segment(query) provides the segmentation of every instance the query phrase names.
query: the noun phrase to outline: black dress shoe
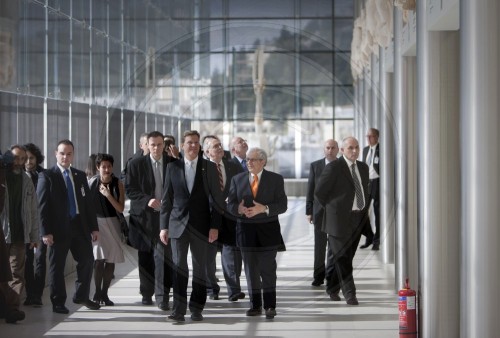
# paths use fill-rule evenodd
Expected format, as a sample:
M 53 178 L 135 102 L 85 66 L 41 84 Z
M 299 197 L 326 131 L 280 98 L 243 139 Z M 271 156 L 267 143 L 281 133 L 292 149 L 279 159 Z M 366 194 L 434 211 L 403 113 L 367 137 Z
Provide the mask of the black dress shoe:
M 360 248 L 363 249 L 368 248 L 373 242 L 373 240 L 367 240 L 366 239 L 365 244 L 361 245 Z
M 378 251 L 379 249 L 379 244 L 373 244 L 372 249 L 373 250 Z
M 53 305 L 53 312 L 55 313 L 64 314 L 68 314 L 69 312 L 68 308 L 67 308 L 63 305 Z
M 142 304 L 145 305 L 151 305 L 153 304 L 152 297 L 150 296 L 143 296 L 142 299 Z
M 35 299 L 33 299 L 33 303 L 32 305 L 36 308 L 42 307 L 43 305 L 42 301 L 40 300 L 42 299 L 37 298 Z
M 17 322 L 25 319 L 25 313 L 22 311 L 15 309 L 6 314 L 5 317 L 5 322 L 13 324 Z
M 158 303 L 158 308 L 163 311 L 167 311 L 170 310 L 169 303 L 167 302 L 162 302 Z
M 244 299 L 245 297 L 245 293 L 241 292 L 237 293 L 234 293 L 236 294 L 230 296 L 228 299 L 230 301 L 234 302 L 239 300 L 240 299 Z
M 352 296 L 346 299 L 346 303 L 349 305 L 359 305 L 359 303 L 356 297 L 357 296 Z
M 191 315 L 191 319 L 194 321 L 203 321 L 203 314 L 202 316 L 201 312 L 193 312 Z
M 181 314 L 172 313 L 172 314 L 167 317 L 167 319 L 178 322 L 184 322 L 185 320 L 185 316 Z
M 265 311 L 266 319 L 272 319 L 276 316 L 276 312 L 275 308 L 267 308 Z
M 258 316 L 262 314 L 262 308 L 260 307 L 258 308 L 250 308 L 250 309 L 246 311 L 246 316 Z
M 330 293 L 329 296 L 332 301 L 341 301 L 341 299 L 338 293 Z
M 320 280 L 312 280 L 314 281 L 310 284 L 313 286 L 318 287 L 324 284 L 324 281 Z
M 214 294 L 210 294 L 209 297 L 210 299 L 215 300 L 219 300 L 219 294 L 217 293 L 212 293 Z
M 75 299 L 72 301 L 76 304 L 80 304 L 83 305 L 89 309 L 92 310 L 96 310 L 100 309 L 100 305 L 98 303 L 94 302 L 89 299 L 85 300 L 81 300 Z

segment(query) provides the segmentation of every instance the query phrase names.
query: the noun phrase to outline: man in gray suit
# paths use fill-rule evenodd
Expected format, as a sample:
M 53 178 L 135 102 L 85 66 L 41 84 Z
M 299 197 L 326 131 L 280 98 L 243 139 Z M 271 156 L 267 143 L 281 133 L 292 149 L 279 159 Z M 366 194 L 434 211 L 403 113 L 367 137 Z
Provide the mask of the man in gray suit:
M 188 253 L 191 249 L 193 271 L 192 286 L 192 291 L 189 303 L 192 321 L 203 321 L 202 313 L 207 299 L 206 278 L 206 255 L 208 243 L 214 242 L 218 237 L 218 231 L 224 207 L 224 202 L 219 184 L 217 170 L 215 164 L 199 156 L 200 150 L 200 135 L 196 130 L 184 132 L 182 141 L 183 159 L 170 163 L 167 167 L 164 192 L 161 205 L 160 224 L 160 239 L 166 246 L 170 238 L 172 249 L 172 258 L 174 265 L 174 294 L 173 313 L 167 318 L 177 322 L 184 322 L 188 304 L 187 299 L 187 287 L 189 276 L 189 272 L 187 260 Z
M 319 202 L 325 209 L 323 224 L 323 230 L 327 233 L 331 253 L 328 258 L 327 270 L 333 265 L 336 272 L 327 278 L 327 291 L 333 301 L 341 300 L 338 294 L 341 287 L 347 305 L 358 305 L 356 294 L 356 289 L 353 277 L 353 260 L 367 216 L 368 204 L 368 190 L 369 180 L 368 167 L 365 163 L 357 161 L 360 151 L 358 141 L 353 137 L 348 137 L 343 140 L 341 149 L 343 156 L 327 165 L 321 175 L 315 190 L 315 196 Z
M 312 286 L 319 286 L 324 284 L 325 274 L 325 263 L 327 243 L 327 234 L 321 230 L 324 210 L 319 203 L 314 197 L 315 188 L 325 166 L 336 159 L 339 150 L 337 141 L 331 139 L 325 140 L 324 149 L 324 158 L 311 163 L 310 168 L 308 182 L 308 187 L 306 199 L 306 216 L 309 223 L 314 225 L 314 268 Z

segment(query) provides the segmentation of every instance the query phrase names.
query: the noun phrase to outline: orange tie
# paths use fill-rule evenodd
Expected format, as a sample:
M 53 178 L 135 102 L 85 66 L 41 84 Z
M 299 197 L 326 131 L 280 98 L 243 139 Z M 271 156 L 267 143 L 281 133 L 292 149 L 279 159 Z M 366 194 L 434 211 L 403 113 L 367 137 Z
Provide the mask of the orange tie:
M 253 175 L 254 179 L 251 185 L 251 188 L 254 199 L 255 198 L 257 193 L 258 187 L 258 177 L 257 175 Z

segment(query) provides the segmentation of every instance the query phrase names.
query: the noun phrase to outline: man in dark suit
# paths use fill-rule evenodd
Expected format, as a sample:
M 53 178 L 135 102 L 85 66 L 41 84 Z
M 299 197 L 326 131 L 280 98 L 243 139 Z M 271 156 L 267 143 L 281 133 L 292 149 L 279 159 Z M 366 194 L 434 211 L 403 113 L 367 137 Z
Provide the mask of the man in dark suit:
M 169 310 L 169 294 L 172 283 L 172 275 L 171 250 L 170 246 L 165 245 L 158 240 L 161 200 L 163 192 L 163 182 L 165 181 L 167 164 L 175 160 L 164 152 L 164 137 L 159 131 L 152 131 L 147 137 L 149 155 L 141 156 L 131 161 L 129 165 L 126 180 L 126 193 L 130 200 L 129 241 L 134 248 L 138 250 L 138 258 L 140 285 L 140 292 L 142 296 L 142 305 L 152 305 L 152 296 L 154 293 L 157 306 L 164 311 Z
M 366 239 L 365 243 L 359 247 L 362 249 L 369 247 L 373 243 L 372 250 L 379 250 L 380 242 L 380 201 L 379 196 L 380 194 L 379 189 L 380 183 L 379 168 L 380 156 L 379 151 L 380 147 L 378 142 L 379 138 L 379 131 L 374 128 L 369 128 L 367 135 L 369 145 L 363 149 L 363 160 L 369 167 L 370 190 L 369 193 L 369 201 L 373 200 L 373 209 L 375 217 L 375 233 L 373 233 L 369 218 L 366 223 L 362 234 L 365 235 Z
M 242 167 L 244 171 L 248 171 L 248 169 L 246 163 L 246 154 L 248 150 L 248 146 L 247 141 L 242 138 L 238 136 L 235 136 L 231 141 L 231 153 L 233 156 L 232 161 L 238 164 Z
M 282 176 L 276 173 L 264 170 L 267 160 L 267 153 L 262 148 L 252 148 L 247 153 L 246 157 L 249 173 L 243 172 L 232 178 L 228 199 L 228 210 L 237 217 L 236 238 L 237 244 L 241 249 L 245 270 L 251 307 L 246 313 L 247 316 L 257 316 L 261 314 L 263 304 L 267 319 L 272 319 L 276 314 L 276 272 L 277 268 L 276 257 L 278 249 L 284 250 L 284 245 L 281 233 L 278 215 L 287 211 L 287 197 L 284 190 L 284 180 Z
M 322 223 L 324 210 L 319 203 L 314 197 L 314 191 L 320 176 L 325 166 L 336 159 L 339 150 L 337 142 L 333 139 L 325 140 L 324 149 L 323 148 L 325 157 L 311 163 L 310 168 L 308 182 L 308 187 L 306 199 L 306 213 L 307 219 L 310 224 L 314 224 L 314 268 L 312 286 L 319 286 L 324 284 L 325 274 L 325 263 L 327 243 L 327 234 L 322 231 Z
M 327 277 L 327 292 L 332 300 L 336 301 L 340 300 L 339 293 L 340 287 L 348 305 L 358 305 L 356 294 L 356 289 L 352 273 L 353 269 L 352 263 L 366 218 L 368 207 L 368 187 L 369 183 L 368 172 L 368 166 L 364 163 L 357 160 L 359 153 L 359 143 L 354 137 L 348 137 L 343 140 L 341 149 L 343 156 L 327 165 L 321 175 L 315 190 L 315 196 L 319 202 L 325 209 L 323 223 L 323 231 L 327 233 L 330 247 L 327 265 L 327 271 L 333 264 L 335 273 Z
M 124 182 L 126 181 L 126 177 L 128 169 L 129 163 L 133 160 L 140 157 L 147 155 L 149 153 L 148 144 L 148 134 L 149 133 L 145 132 L 140 135 L 139 142 L 139 148 L 135 154 L 127 160 L 125 166 L 120 174 L 120 179 Z
M 183 322 L 188 305 L 187 298 L 187 288 L 189 273 L 187 258 L 189 249 L 191 250 L 193 271 L 192 290 L 189 305 L 192 321 L 203 321 L 202 311 L 205 305 L 207 296 L 206 281 L 206 259 L 207 245 L 217 240 L 219 227 L 224 206 L 224 202 L 218 181 L 218 176 L 215 164 L 202 158 L 199 154 L 200 150 L 200 134 L 193 130 L 184 132 L 182 143 L 182 148 L 184 152 L 183 160 L 173 162 L 167 166 L 167 170 L 164 193 L 161 205 L 160 236 L 161 241 L 166 245 L 170 240 L 172 248 L 172 257 L 175 267 L 174 280 L 174 295 L 173 312 L 168 318 L 174 321 Z
M 94 260 L 91 240 L 96 241 L 99 234 L 96 215 L 91 198 L 85 173 L 70 166 L 74 156 L 74 146 L 70 140 L 63 140 L 58 143 L 55 155 L 58 162 L 55 166 L 39 173 L 37 192 L 40 214 L 40 231 L 43 242 L 51 248 L 49 255 L 49 272 L 50 298 L 53 305 L 53 312 L 65 314 L 70 312 L 65 306 L 66 294 L 64 270 L 67 255 L 70 250 L 77 263 L 77 277 L 75 283 L 75 293 L 72 301 L 77 304 L 84 304 L 88 309 L 96 310 L 100 308 L 98 304 L 89 300 L 89 294 Z
M 221 259 L 223 272 L 228 289 L 228 297 L 229 301 L 236 301 L 245 297 L 245 293 L 241 292 L 240 279 L 242 264 L 242 258 L 240 249 L 236 245 L 235 229 L 236 223 L 233 217 L 225 215 L 222 220 L 221 226 L 219 230 L 218 243 L 222 243 Z M 243 172 L 242 166 L 224 158 L 224 151 L 221 143 L 219 139 L 211 139 L 206 146 L 210 160 L 215 163 L 218 168 L 218 181 L 225 201 L 228 195 L 232 177 L 239 173 Z M 209 294 L 218 295 L 220 288 L 215 277 L 215 269 L 208 271 L 207 267 L 207 279 L 209 288 L 208 290 Z M 215 244 L 210 244 L 213 246 L 209 249 L 208 260 L 212 259 L 210 252 L 213 256 L 214 261 L 217 252 Z

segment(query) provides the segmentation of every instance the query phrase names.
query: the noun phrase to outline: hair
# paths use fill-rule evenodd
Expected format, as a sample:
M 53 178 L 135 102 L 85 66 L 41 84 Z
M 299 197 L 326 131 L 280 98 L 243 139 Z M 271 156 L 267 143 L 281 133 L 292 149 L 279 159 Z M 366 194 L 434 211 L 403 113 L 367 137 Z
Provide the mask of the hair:
M 250 148 L 247 152 L 247 157 L 250 152 L 256 152 L 258 155 L 259 159 L 263 159 L 267 165 L 267 154 L 262 148 L 256 147 L 252 147 L 254 148 Z
M 97 173 L 96 164 L 96 154 L 91 154 L 88 159 L 87 164 L 85 171 L 87 178 L 93 177 Z
M 37 163 L 37 165 L 39 165 L 45 160 L 45 156 L 42 153 L 39 147 L 32 143 L 28 143 L 24 145 L 24 146 L 26 150 L 34 155 L 36 159 Z
M 204 150 L 208 150 L 209 146 L 209 142 L 210 143 L 212 139 L 220 139 L 217 136 L 213 135 L 207 135 L 203 137 L 202 142 L 203 148 Z
M 98 153 L 95 159 L 95 161 L 96 167 L 100 167 L 100 166 L 103 161 L 107 161 L 111 163 L 112 167 L 114 164 L 114 159 L 112 155 L 105 153 Z
M 191 136 L 198 136 L 196 137 L 200 138 L 200 135 L 198 131 L 194 130 L 188 130 L 183 133 L 182 139 L 182 143 L 184 143 L 186 137 Z
M 379 130 L 375 128 L 369 128 L 369 130 L 370 130 L 374 133 L 376 137 L 379 137 Z
M 26 152 L 26 148 L 25 146 L 18 144 L 14 144 L 16 145 L 12 145 L 10 148 L 11 152 L 12 151 L 15 149 L 19 149 L 25 152 Z
M 163 134 L 161 132 L 157 131 L 154 131 L 149 133 L 148 132 L 147 137 L 149 143 L 149 139 L 152 138 L 161 137 L 163 141 L 164 137 Z
M 69 146 L 71 146 L 73 149 L 74 151 L 74 146 L 72 142 L 68 139 L 62 139 L 64 140 L 60 140 L 57 144 L 57 147 L 56 148 L 60 147 L 58 146 L 62 144 Z
M 164 141 L 171 140 L 174 145 L 176 142 L 176 140 L 174 136 L 169 134 L 165 135 L 164 136 Z

